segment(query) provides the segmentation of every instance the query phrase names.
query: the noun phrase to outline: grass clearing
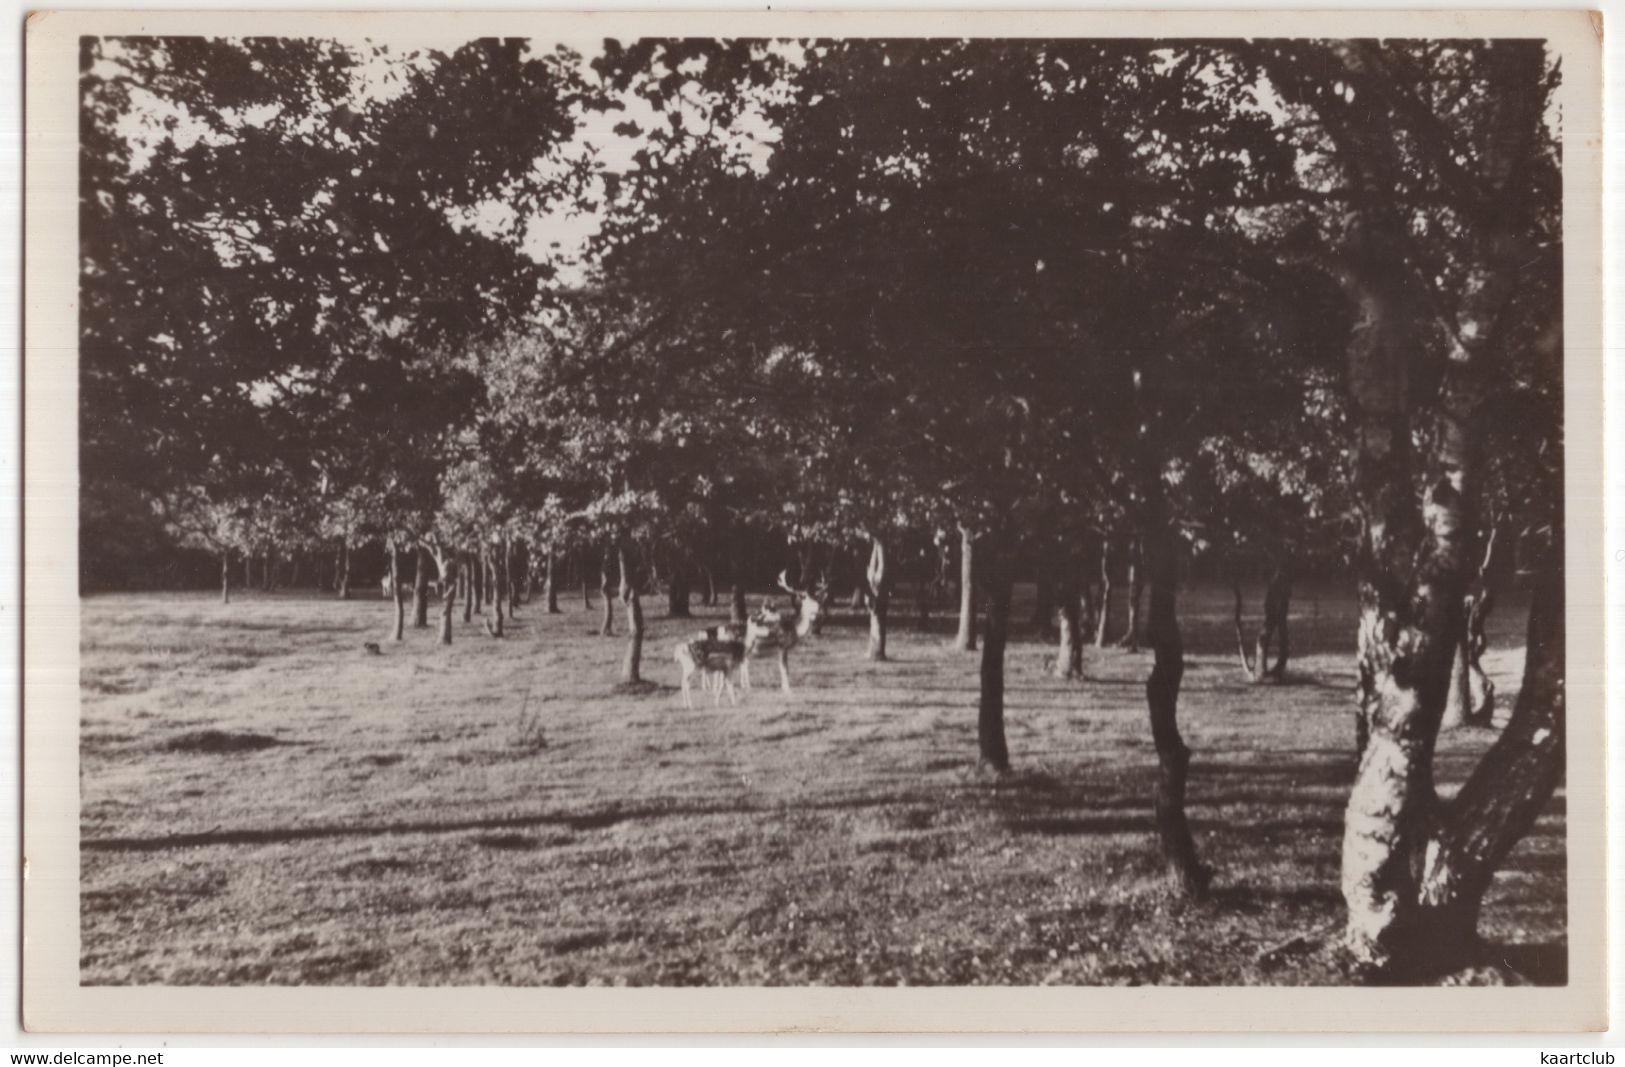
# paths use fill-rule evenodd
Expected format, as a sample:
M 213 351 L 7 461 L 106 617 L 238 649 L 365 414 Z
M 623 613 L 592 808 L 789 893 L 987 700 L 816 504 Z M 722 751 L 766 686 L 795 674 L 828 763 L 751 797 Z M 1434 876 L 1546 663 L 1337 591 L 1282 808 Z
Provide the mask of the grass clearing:
M 385 634 L 393 609 L 381 601 L 249 594 L 224 607 L 205 594 L 104 596 L 84 600 L 81 741 L 82 980 L 87 984 L 649 985 L 654 984 L 1316 984 L 1342 980 L 1324 958 L 1289 943 L 1341 916 L 1337 877 L 1343 803 L 1352 779 L 1352 602 L 1302 591 L 1294 604 L 1292 677 L 1284 684 L 1248 685 L 1235 662 L 1227 590 L 1196 588 L 1181 599 L 1189 656 L 1180 723 L 1194 755 L 1188 805 L 1201 856 L 1218 870 L 1211 899 L 1193 905 L 1163 892 L 1149 801 L 1155 766 L 1142 687 L 1150 656 L 1088 648 L 1084 683 L 1049 678 L 1051 647 L 1018 630 L 1008 656 L 1007 727 L 1015 772 L 997 779 L 976 770 L 976 656 L 948 650 L 952 619 L 895 628 L 887 664 L 864 661 L 863 619 L 845 610 L 792 654 L 793 696 L 779 694 L 771 661 L 756 661 L 753 690 L 737 706 L 682 708 L 671 650 L 677 638 L 724 616 L 697 606 L 695 619 L 650 618 L 643 674 L 657 685 L 641 695 L 612 692 L 625 637 L 594 637 L 578 599 L 556 617 L 527 604 L 499 642 L 457 616 L 455 645 L 442 649 L 431 627 L 369 656 L 361 646 Z M 1514 968 L 1539 981 L 1565 980 L 1565 807 L 1561 790 L 1491 888 L 1480 927 Z M 1524 605 L 1508 599 L 1493 616 L 1488 668 L 1503 722 L 1520 683 Z M 1442 736 L 1436 766 L 1441 793 L 1457 789 L 1495 732 L 1467 729 Z

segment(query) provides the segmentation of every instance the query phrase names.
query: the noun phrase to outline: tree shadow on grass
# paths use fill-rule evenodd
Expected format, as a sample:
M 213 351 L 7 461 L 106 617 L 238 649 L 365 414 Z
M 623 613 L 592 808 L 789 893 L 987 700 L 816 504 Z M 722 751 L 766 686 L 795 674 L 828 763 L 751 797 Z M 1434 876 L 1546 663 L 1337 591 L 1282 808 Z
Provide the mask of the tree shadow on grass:
M 679 691 L 678 687 L 655 681 L 643 679 L 635 682 L 619 682 L 612 686 L 610 694 L 617 697 L 651 697 Z
M 461 820 L 406 820 L 377 823 L 333 824 L 227 829 L 149 837 L 81 838 L 81 851 L 142 852 L 227 845 L 263 846 L 312 840 L 420 834 L 452 834 L 512 831 L 544 827 L 558 827 L 576 831 L 602 830 L 625 823 L 674 818 L 694 818 L 756 816 L 766 819 L 850 810 L 867 810 L 938 803 L 935 794 L 902 792 L 875 797 L 861 796 L 785 809 L 768 805 L 736 804 L 669 804 L 636 809 L 615 809 L 579 814 L 546 813 Z
M 268 621 L 228 620 L 211 619 L 201 627 L 212 633 L 234 632 L 239 633 L 266 633 L 289 637 L 360 634 L 370 629 L 369 621 L 358 621 L 354 624 L 314 625 L 272 620 Z

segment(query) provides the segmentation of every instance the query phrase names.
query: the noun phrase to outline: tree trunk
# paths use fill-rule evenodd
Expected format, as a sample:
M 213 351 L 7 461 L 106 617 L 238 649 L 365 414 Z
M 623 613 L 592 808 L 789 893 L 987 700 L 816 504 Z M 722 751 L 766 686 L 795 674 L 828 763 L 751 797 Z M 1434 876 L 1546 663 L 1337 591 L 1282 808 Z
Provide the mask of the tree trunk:
M 350 600 L 351 562 L 351 553 L 349 540 L 347 536 L 341 543 L 340 555 L 337 573 L 337 595 L 340 600 Z
M 714 572 L 707 566 L 703 571 L 705 580 L 704 593 L 702 599 L 702 605 L 708 608 L 714 607 L 716 603 L 716 593 Z
M 404 640 L 405 617 L 405 599 L 399 571 L 399 548 L 392 541 L 389 546 L 389 568 L 394 606 L 394 621 L 392 640 L 399 643 Z
M 868 584 L 868 602 L 870 625 L 867 658 L 872 661 L 883 661 L 887 659 L 886 643 L 887 637 L 887 616 L 892 580 L 887 563 L 886 550 L 881 540 L 874 538 L 872 542 L 870 559 L 866 576 Z
M 1053 670 L 1054 677 L 1069 680 L 1080 679 L 1083 675 L 1083 634 L 1080 615 L 1082 595 L 1081 584 L 1076 575 L 1068 574 L 1057 591 L 1059 598 L 1059 625 L 1057 635 L 1057 652 Z
M 1449 700 L 1442 728 L 1461 726 L 1489 726 L 1493 718 L 1495 687 L 1482 668 L 1481 659 L 1487 648 L 1487 618 L 1493 606 L 1493 599 L 1484 580 L 1483 568 L 1464 598 L 1463 611 L 1465 623 L 1456 654 Z
M 1154 655 L 1154 664 L 1145 686 L 1153 738 L 1160 768 L 1155 790 L 1156 821 L 1167 878 L 1175 890 L 1185 896 L 1202 896 L 1212 873 L 1199 862 L 1184 808 L 1190 753 L 1181 736 L 1177 722 L 1178 700 L 1184 669 L 1183 643 L 1177 616 L 1178 551 L 1174 533 L 1166 518 L 1159 482 L 1148 489 L 1148 519 L 1142 545 L 1150 587 L 1150 615 L 1146 634 Z
M 1260 637 L 1259 671 L 1265 672 L 1263 651 L 1274 638 L 1278 648 L 1276 660 L 1268 669 L 1269 676 L 1277 680 L 1284 679 L 1290 652 L 1288 627 L 1292 586 L 1291 570 L 1285 560 L 1277 559 L 1266 590 L 1264 602 L 1264 630 Z
M 626 547 L 623 542 L 619 548 L 620 593 L 627 610 L 629 629 L 629 637 L 622 663 L 620 680 L 623 685 L 641 685 L 640 667 L 644 635 L 644 619 L 637 587 L 632 571 L 630 557 Z
M 463 605 L 462 617 L 465 623 L 471 622 L 473 617 L 476 585 L 475 555 L 464 551 L 461 555 L 461 564 L 459 582 Z
M 1107 644 L 1111 597 L 1113 587 L 1110 568 L 1110 538 L 1102 540 L 1100 560 L 1100 588 L 1097 627 L 1095 637 L 1096 648 L 1105 648 Z
M 415 566 L 412 607 L 413 627 L 417 629 L 428 629 L 428 589 L 429 553 L 426 547 L 419 545 L 415 553 Z
M 1085 574 L 1080 584 L 1080 590 L 1082 601 L 1082 612 L 1079 637 L 1080 644 L 1087 642 L 1092 643 L 1095 639 L 1098 622 L 1098 610 L 1095 581 Z
M 730 620 L 733 624 L 742 625 L 746 622 L 748 615 L 744 585 L 737 578 L 731 586 L 730 599 Z
M 1528 622 L 1523 683 L 1507 727 L 1436 822 L 1439 827 L 1426 850 L 1415 914 L 1401 915 L 1402 926 L 1389 937 L 1405 956 L 1392 962 L 1403 972 L 1439 973 L 1473 961 L 1478 954 L 1477 923 L 1484 894 L 1511 848 L 1530 830 L 1562 779 L 1565 765 L 1565 592 L 1560 547 L 1537 581 Z
M 221 551 L 221 604 L 230 604 L 230 590 L 231 586 L 230 569 L 230 548 Z
M 545 583 L 546 606 L 548 614 L 561 614 L 558 598 L 557 554 L 551 541 L 547 548 Z
M 290 573 L 288 587 L 297 589 L 299 586 L 301 563 L 301 553 L 296 551 L 291 555 L 290 562 Z
M 1366 967 L 1403 973 L 1425 963 L 1416 946 L 1453 932 L 1427 930 L 1421 880 L 1435 846 L 1439 805 L 1433 779 L 1434 749 L 1448 697 L 1475 541 L 1476 449 L 1470 427 L 1472 402 L 1457 388 L 1469 365 L 1452 365 L 1441 387 L 1422 503 L 1417 500 L 1410 399 L 1405 384 L 1411 341 L 1405 328 L 1403 283 L 1382 269 L 1380 260 L 1347 279 L 1355 301 L 1355 324 L 1348 347 L 1348 377 L 1356 447 L 1353 488 L 1364 522 L 1358 562 L 1359 593 L 1357 737 L 1364 742 L 1346 812 L 1342 856 L 1342 888 L 1348 911 L 1345 942 L 1355 960 Z
M 515 559 L 514 542 L 504 537 L 502 552 L 502 568 L 509 613 L 510 617 L 517 618 L 517 609 L 520 603 L 520 582 L 515 575 Z
M 1035 585 L 1035 595 L 1032 625 L 1042 641 L 1055 637 L 1056 594 L 1051 563 L 1048 551 L 1037 554 L 1034 567 Z
M 600 636 L 613 636 L 613 604 L 616 586 L 613 570 L 615 563 L 615 550 L 613 546 L 606 546 L 603 553 L 601 565 L 601 577 L 600 591 L 604 599 L 603 615 L 600 631 Z
M 982 640 L 978 713 L 978 739 L 980 763 L 1001 773 L 1010 770 L 1004 719 L 1004 659 L 1008 633 L 1011 593 L 1011 579 L 1006 543 L 986 537 L 979 551 L 982 581 L 987 599 L 987 617 Z
M 1470 723 L 1471 701 L 1470 665 L 1467 638 L 1464 630 L 1461 638 L 1457 643 L 1453 658 L 1449 692 L 1440 723 L 1441 731 L 1463 728 Z
M 509 570 L 508 563 L 510 556 L 508 538 L 502 537 L 493 554 L 492 560 L 493 570 L 493 580 L 492 601 L 494 610 L 499 622 L 504 618 L 504 605 L 511 602 L 512 575 Z M 511 610 L 507 614 L 511 617 Z
M 505 543 L 500 539 L 486 551 L 485 568 L 489 577 L 488 605 L 491 609 L 491 616 L 486 621 L 486 628 L 489 635 L 498 638 L 505 637 L 505 576 L 502 564 Z
M 1118 644 L 1130 652 L 1139 652 L 1140 624 L 1140 611 L 1145 585 L 1145 569 L 1141 558 L 1143 554 L 1143 545 L 1136 545 L 1131 548 L 1128 573 L 1130 589 L 1128 604 L 1128 617 L 1126 629 Z
M 1537 41 L 1501 43 L 1485 56 L 1486 72 L 1497 87 L 1471 167 L 1474 195 L 1462 205 L 1480 218 L 1460 256 L 1468 284 L 1458 286 L 1445 359 L 1424 355 L 1437 331 L 1418 306 L 1407 258 L 1408 223 L 1388 193 L 1407 169 L 1384 118 L 1380 90 L 1362 120 L 1329 125 L 1360 206 L 1347 219 L 1342 280 L 1353 313 L 1345 366 L 1354 450 L 1353 502 L 1363 521 L 1359 555 L 1359 721 L 1366 740 L 1344 823 L 1342 886 L 1349 913 L 1344 941 L 1357 962 L 1400 977 L 1451 969 L 1471 956 L 1477 909 L 1495 868 L 1533 821 L 1562 776 L 1564 739 L 1562 503 L 1557 503 L 1550 551 L 1531 610 L 1524 684 L 1511 721 L 1451 805 L 1440 804 L 1432 779 L 1434 749 L 1466 620 L 1466 602 L 1478 557 L 1478 483 L 1485 393 L 1511 371 L 1495 361 L 1515 340 L 1503 335 L 1508 309 L 1526 276 L 1535 199 L 1517 194 L 1542 127 L 1543 46 Z M 1362 45 L 1341 41 L 1330 54 L 1357 75 L 1370 68 Z M 1412 455 L 1418 438 L 1427 441 L 1425 464 Z M 1426 423 L 1415 395 L 1427 397 Z
M 452 561 L 448 563 L 446 573 L 442 575 L 443 593 L 440 620 L 439 644 L 448 646 L 452 644 L 453 636 L 453 620 L 458 588 L 458 569 L 453 556 Z
M 1249 653 L 1244 626 L 1244 603 L 1240 580 L 1232 580 L 1234 599 L 1234 626 L 1238 655 L 1245 675 L 1250 682 L 1257 683 L 1264 677 L 1268 650 L 1267 627 L 1257 637 L 1253 653 Z
M 261 588 L 263 592 L 269 592 L 273 589 L 274 573 L 275 550 L 273 545 L 268 544 L 263 556 Z
M 253 568 L 254 554 L 252 548 L 244 553 L 243 564 L 242 587 L 246 590 L 252 589 L 253 584 Z
M 668 587 L 668 613 L 669 617 L 684 618 L 691 618 L 689 572 L 685 565 L 680 564 L 673 570 Z
M 974 536 L 968 528 L 961 526 L 960 530 L 961 538 L 961 565 L 959 626 L 954 648 L 964 651 L 976 651 L 975 559 Z

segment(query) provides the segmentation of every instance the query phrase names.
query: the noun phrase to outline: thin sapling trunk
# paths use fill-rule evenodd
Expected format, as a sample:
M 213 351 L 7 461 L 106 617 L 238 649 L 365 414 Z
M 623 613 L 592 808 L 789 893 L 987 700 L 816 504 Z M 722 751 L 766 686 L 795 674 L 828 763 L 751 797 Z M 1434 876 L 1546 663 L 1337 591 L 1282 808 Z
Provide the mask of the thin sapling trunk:
M 892 578 L 887 565 L 886 546 L 876 537 L 872 542 L 871 554 L 866 574 L 870 623 L 867 658 L 872 661 L 883 661 L 887 659 L 887 620 Z
M 620 593 L 627 610 L 629 634 L 626 650 L 621 665 L 621 684 L 625 686 L 640 686 L 643 681 L 640 675 L 641 658 L 644 638 L 644 616 L 628 550 L 624 542 L 619 549 Z
M 392 641 L 399 642 L 404 641 L 404 636 L 406 609 L 403 585 L 400 579 L 399 556 L 399 547 L 392 541 L 389 547 L 389 569 L 394 609 L 394 619 Z
M 615 559 L 615 549 L 606 545 L 602 558 L 600 591 L 604 601 L 602 622 L 600 629 L 600 636 L 613 636 L 613 602 L 615 597 L 616 585 L 614 573 Z
M 975 651 L 977 646 L 976 627 L 975 550 L 975 538 L 967 527 L 960 527 L 961 541 L 961 568 L 959 626 L 954 647 L 962 651 Z

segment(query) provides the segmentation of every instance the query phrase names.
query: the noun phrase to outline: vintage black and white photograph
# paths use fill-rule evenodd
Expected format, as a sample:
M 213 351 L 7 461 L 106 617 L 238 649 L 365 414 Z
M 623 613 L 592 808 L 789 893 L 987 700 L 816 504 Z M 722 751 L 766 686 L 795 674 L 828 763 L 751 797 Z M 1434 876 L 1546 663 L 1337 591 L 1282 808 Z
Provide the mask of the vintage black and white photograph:
M 1544 36 L 1003 36 L 979 35 L 449 35 L 434 44 L 370 34 L 113 33 L 77 36 L 76 345 L 78 671 L 78 984 L 101 986 L 680 987 L 1567 986 L 1571 976 L 1565 449 L 1565 380 L 1565 57 Z

